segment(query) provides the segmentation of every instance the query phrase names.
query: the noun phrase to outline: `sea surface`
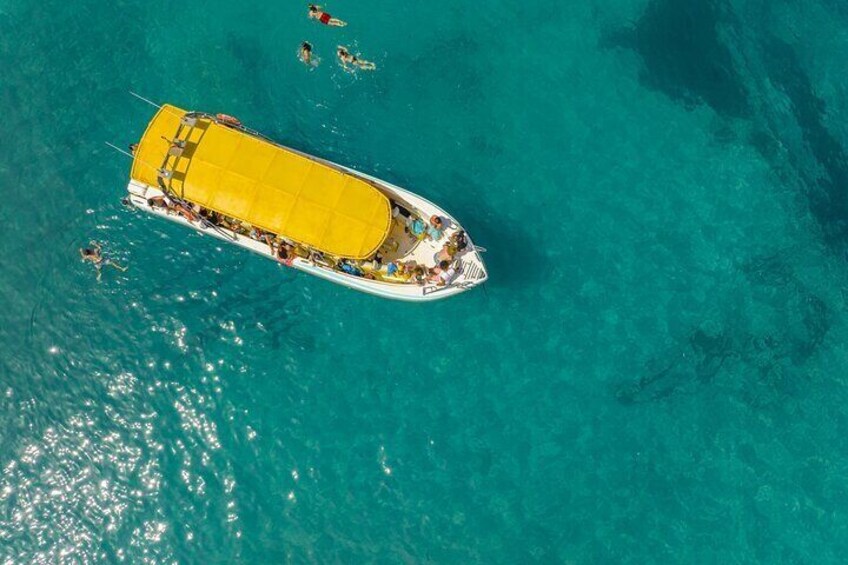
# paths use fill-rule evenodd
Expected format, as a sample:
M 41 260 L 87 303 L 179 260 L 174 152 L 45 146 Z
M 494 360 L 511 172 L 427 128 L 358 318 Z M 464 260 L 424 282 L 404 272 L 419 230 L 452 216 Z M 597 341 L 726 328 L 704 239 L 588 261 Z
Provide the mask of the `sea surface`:
M 843 0 L 562 0 L 554 3 L 340 1 L 324 7 L 350 25 L 332 29 L 307 19 L 305 2 L 0 0 L 0 563 L 18 563 L 840 563 L 848 553 L 848 65 L 848 4 Z M 130 161 L 104 144 L 137 141 L 155 109 L 129 95 L 129 91 L 186 108 L 231 114 L 279 141 L 407 187 L 451 211 L 483 247 L 491 278 L 485 287 L 436 304 L 410 305 L 367 296 L 291 270 L 122 206 Z M 94 239 L 128 272 L 106 269 L 100 282 L 76 251 Z M 376 73 L 346 73 L 333 60 L 338 43 L 378 64 Z M 311 40 L 321 64 L 309 69 L 295 58 L 300 41 Z

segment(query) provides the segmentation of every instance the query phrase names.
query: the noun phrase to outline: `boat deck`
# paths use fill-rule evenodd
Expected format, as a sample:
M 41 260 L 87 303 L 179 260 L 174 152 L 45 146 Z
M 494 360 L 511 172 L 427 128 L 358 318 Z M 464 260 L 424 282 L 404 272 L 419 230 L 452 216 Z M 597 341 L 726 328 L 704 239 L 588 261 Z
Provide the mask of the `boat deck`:
M 291 267 L 370 294 L 407 301 L 429 301 L 448 297 L 463 292 L 486 281 L 487 274 L 477 249 L 469 241 L 469 247 L 454 258 L 458 274 L 448 285 L 437 285 L 430 282 L 420 285 L 410 281 L 392 280 L 384 277 L 374 280 L 341 272 L 335 269 L 298 257 L 291 262 Z M 213 228 L 200 222 L 192 222 L 173 210 L 151 206 L 147 200 L 164 195 L 160 189 L 131 181 L 127 188 L 130 194 L 129 203 L 146 212 L 182 224 L 199 232 L 234 244 L 270 259 L 277 260 L 266 243 L 219 227 Z M 399 245 L 384 257 L 384 264 L 396 259 L 404 261 L 413 261 L 426 266 L 432 266 L 435 262 L 434 256 L 453 231 L 460 229 L 445 212 L 433 207 L 429 212 L 436 213 L 446 220 L 449 227 L 439 242 L 428 240 L 419 241 L 404 231 L 403 222 L 393 222 L 392 231 Z M 398 192 L 403 190 L 393 186 Z

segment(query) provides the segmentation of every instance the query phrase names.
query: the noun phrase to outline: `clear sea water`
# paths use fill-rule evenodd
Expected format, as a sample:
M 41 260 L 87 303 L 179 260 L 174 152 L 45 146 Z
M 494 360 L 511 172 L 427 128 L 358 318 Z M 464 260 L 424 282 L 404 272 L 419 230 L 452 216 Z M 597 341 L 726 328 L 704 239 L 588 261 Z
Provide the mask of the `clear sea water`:
M 3 267 L 0 274 L 0 562 L 182 562 L 589 563 L 840 563 L 848 552 L 848 359 L 846 315 L 848 220 L 848 9 L 844 1 L 588 0 L 536 5 L 503 0 L 474 5 L 454 2 L 337 2 L 325 7 L 350 25 L 333 30 L 309 21 L 298 2 L 0 0 L 0 201 Z M 123 146 L 139 137 L 153 109 L 127 95 L 129 89 L 188 108 L 233 114 L 280 141 L 403 185 L 445 206 L 484 247 L 491 277 L 487 287 L 437 304 L 411 305 L 379 300 L 301 274 L 121 207 L 129 161 L 104 146 L 106 140 Z M 93 238 L 130 271 L 106 270 L 100 284 L 76 252 Z M 335 45 L 345 43 L 379 65 L 376 73 L 345 74 L 332 60 Z M 322 64 L 310 71 L 294 56 L 300 41 L 311 40 Z

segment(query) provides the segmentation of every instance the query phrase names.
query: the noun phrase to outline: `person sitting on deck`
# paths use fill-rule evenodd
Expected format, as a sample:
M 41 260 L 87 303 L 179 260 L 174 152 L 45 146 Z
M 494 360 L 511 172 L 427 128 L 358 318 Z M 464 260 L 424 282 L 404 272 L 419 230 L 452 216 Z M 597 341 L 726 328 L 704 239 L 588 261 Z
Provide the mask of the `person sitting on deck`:
M 442 268 L 439 274 L 439 279 L 437 282 L 437 286 L 444 286 L 450 283 L 456 275 L 457 271 L 456 267 L 449 263 L 446 267 Z
M 406 282 L 411 280 L 416 283 L 423 284 L 427 272 L 424 266 L 420 265 L 415 261 L 411 260 L 404 262 L 398 260 L 392 262 L 387 265 L 386 274 L 388 276 Z
M 217 226 L 219 223 L 219 217 L 218 213 L 212 210 L 202 207 L 200 209 L 199 216 L 207 221 L 212 224 Z
M 249 233 L 249 237 L 257 241 L 262 241 L 265 236 L 265 232 L 261 229 L 255 226 L 252 226 Z
M 459 253 L 467 248 L 468 241 L 465 233 L 463 230 L 459 230 L 451 235 L 448 241 L 443 246 L 439 253 L 436 254 L 435 258 L 438 263 L 444 260 L 452 261 L 457 255 Z
M 288 266 L 291 266 L 296 256 L 294 247 L 290 244 L 284 241 L 282 241 L 277 248 L 276 255 L 275 255 L 278 261 Z
M 361 277 L 364 273 L 360 268 L 352 263 L 347 259 L 341 259 L 338 264 L 338 269 L 343 272 L 351 275 Z
M 224 215 L 219 215 L 219 224 L 221 227 L 242 235 L 248 235 L 248 231 L 241 221 Z
M 391 261 L 387 266 L 386 272 L 387 276 L 392 277 L 399 278 L 403 279 L 406 272 L 403 264 L 398 261 Z
M 307 260 L 314 265 L 328 267 L 332 266 L 332 262 L 325 258 L 324 254 L 320 251 L 312 249 L 308 250 L 308 255 Z
M 437 266 L 430 269 L 429 274 L 428 281 L 437 283 L 439 286 L 443 286 L 449 283 L 456 274 L 456 269 L 452 266 L 450 262 L 446 260 L 442 260 Z
M 197 220 L 197 216 L 193 211 L 183 204 L 175 201 L 163 194 L 164 195 L 151 197 L 147 201 L 148 205 L 153 208 L 165 208 L 167 212 L 175 212 L 181 215 L 190 222 L 193 222 Z
M 391 202 L 392 208 L 392 217 L 395 218 L 399 215 L 407 219 L 411 216 L 411 212 L 404 207 L 398 204 L 392 200 Z
M 420 240 L 426 236 L 426 231 L 427 227 L 425 223 L 419 218 L 408 217 L 407 220 L 407 229 L 412 236 Z
M 272 254 L 278 262 L 291 266 L 295 256 L 294 246 L 283 240 L 280 240 L 279 244 L 275 246 L 274 238 L 267 231 L 264 235 L 264 239 L 270 249 Z
M 436 282 L 439 274 L 445 269 L 449 266 L 449 262 L 445 260 L 441 261 L 435 266 L 429 269 L 428 274 L 429 272 L 428 280 L 432 282 Z
M 419 264 L 412 269 L 411 274 L 411 280 L 417 284 L 424 285 L 426 281 L 426 271 L 424 267 Z
M 437 241 L 443 236 L 445 227 L 444 223 L 440 217 L 436 215 L 432 215 L 429 222 L 429 226 L 427 226 L 427 236 L 431 238 L 432 240 Z
M 103 266 L 112 266 L 120 271 L 125 272 L 128 268 L 120 265 L 107 258 L 103 258 L 101 247 L 99 243 L 95 241 L 89 241 L 89 247 L 79 249 L 80 254 L 83 261 L 88 261 L 94 264 L 97 271 L 97 280 L 101 281 L 102 269 Z
M 171 200 L 167 196 L 163 195 L 161 196 L 155 196 L 147 199 L 147 203 L 149 207 L 156 208 L 165 208 L 170 209 L 173 205 Z
M 379 271 L 382 269 L 383 257 L 380 251 L 377 251 L 373 257 L 370 260 L 363 263 L 363 266 L 370 270 L 375 271 Z

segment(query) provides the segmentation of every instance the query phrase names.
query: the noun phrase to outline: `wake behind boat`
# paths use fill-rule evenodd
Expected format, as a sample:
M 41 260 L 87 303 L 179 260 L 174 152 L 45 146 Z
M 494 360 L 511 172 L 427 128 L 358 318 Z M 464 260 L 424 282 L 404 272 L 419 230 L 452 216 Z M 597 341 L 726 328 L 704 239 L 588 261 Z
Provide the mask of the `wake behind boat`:
M 280 145 L 247 128 L 230 115 L 189 112 L 170 105 L 162 105 L 134 150 L 128 201 L 135 207 L 280 261 L 289 266 L 354 289 L 389 298 L 412 301 L 426 301 L 449 297 L 482 284 L 488 277 L 480 252 L 457 221 L 436 205 L 404 189 L 362 173 Z

